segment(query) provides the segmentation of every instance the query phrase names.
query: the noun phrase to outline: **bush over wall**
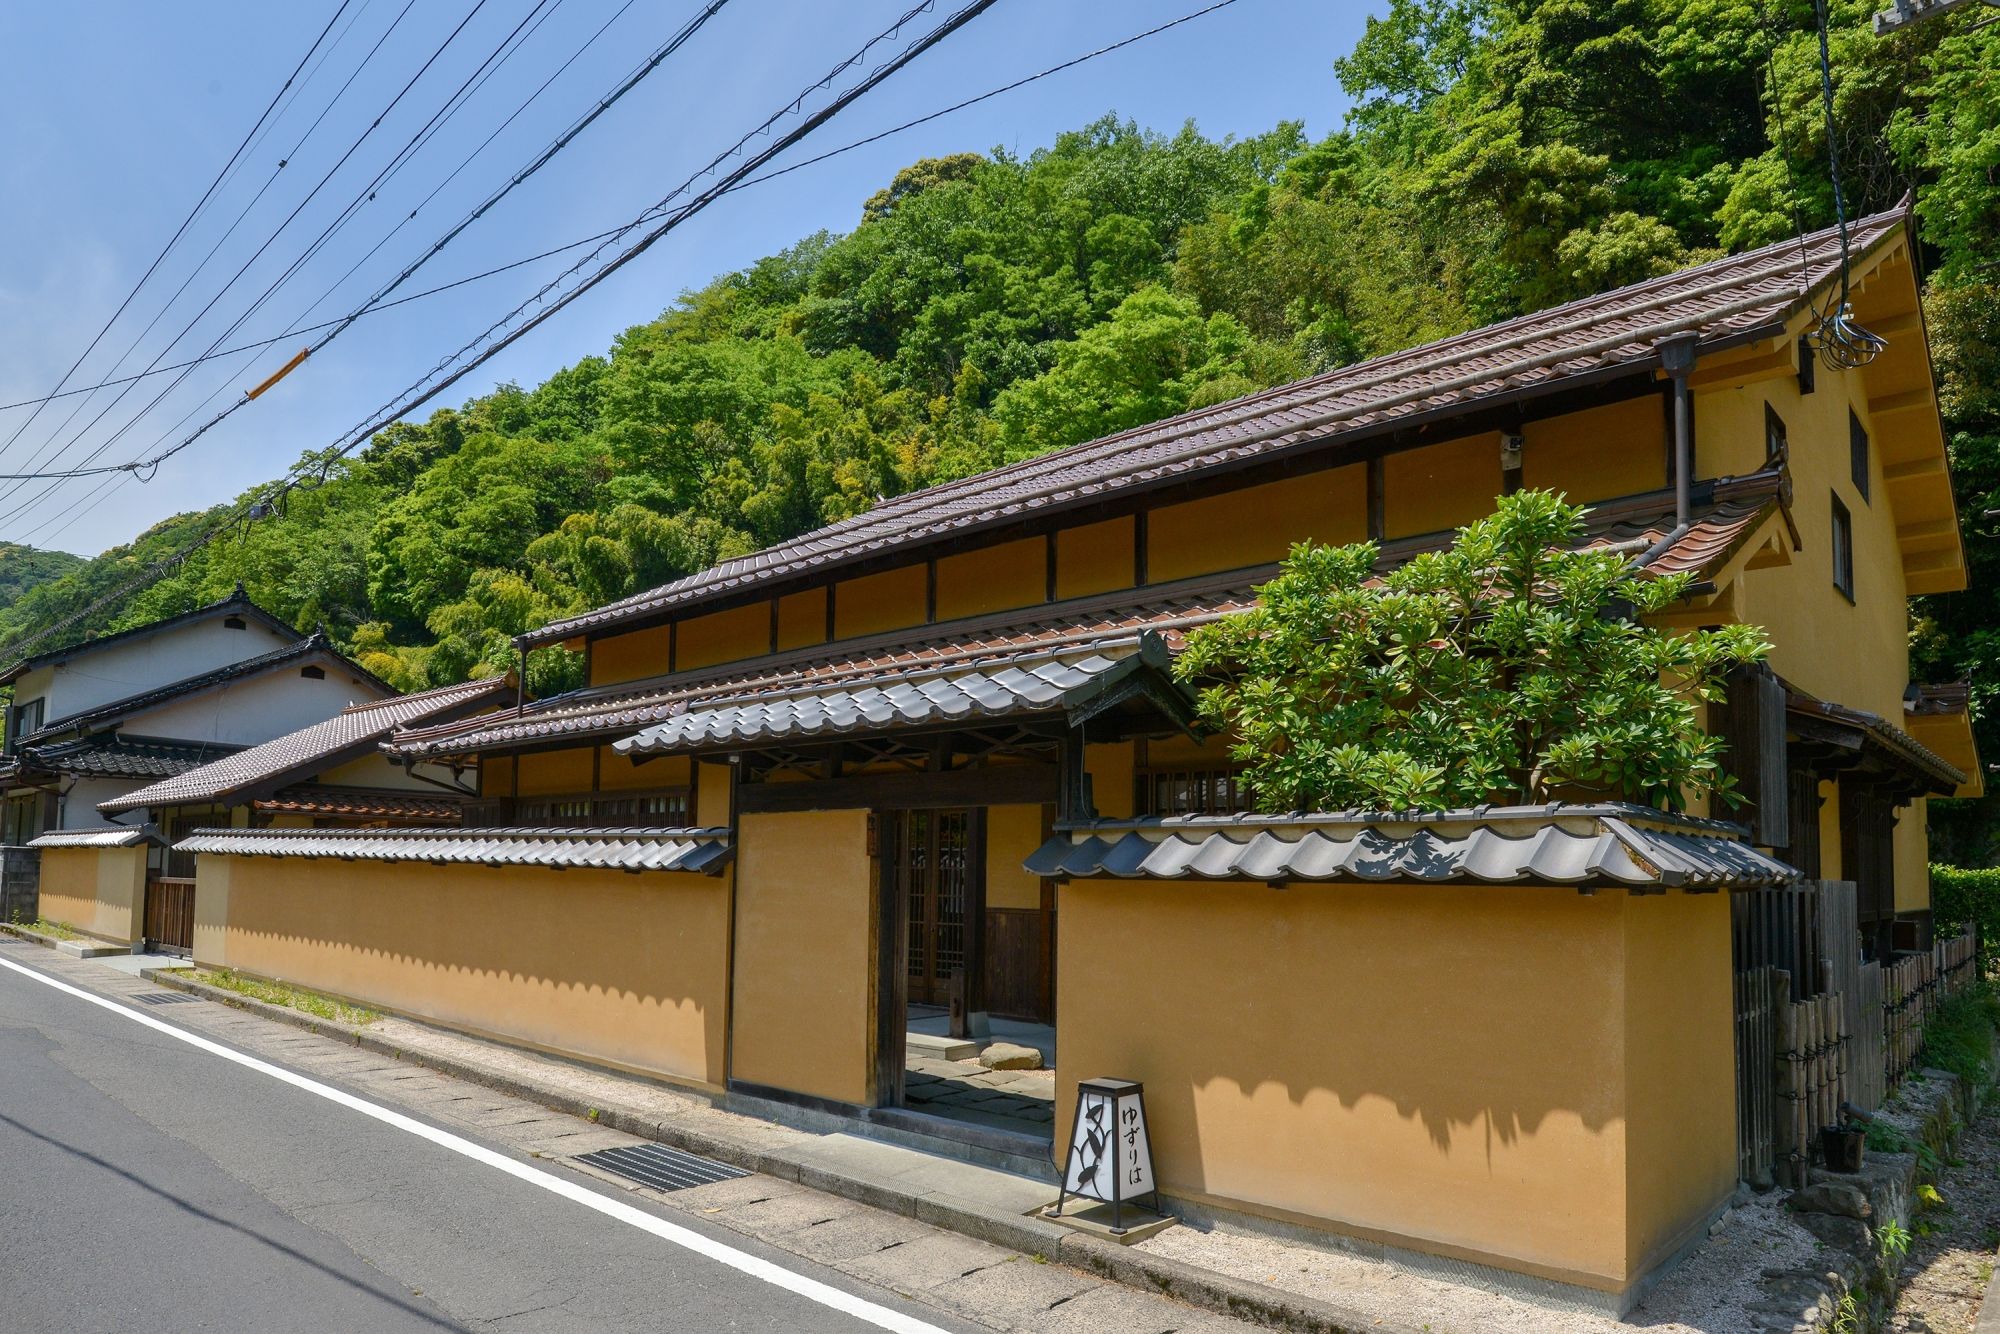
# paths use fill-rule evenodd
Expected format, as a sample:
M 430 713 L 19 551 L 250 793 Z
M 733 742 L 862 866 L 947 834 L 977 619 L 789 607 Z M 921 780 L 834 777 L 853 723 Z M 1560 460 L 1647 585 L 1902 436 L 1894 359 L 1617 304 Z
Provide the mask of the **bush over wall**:
M 1955 935 L 1969 925 L 1976 929 L 1983 961 L 1990 965 L 2000 947 L 2000 869 L 1971 869 L 1932 864 L 1931 869 L 1932 906 L 1935 932 L 1939 936 Z

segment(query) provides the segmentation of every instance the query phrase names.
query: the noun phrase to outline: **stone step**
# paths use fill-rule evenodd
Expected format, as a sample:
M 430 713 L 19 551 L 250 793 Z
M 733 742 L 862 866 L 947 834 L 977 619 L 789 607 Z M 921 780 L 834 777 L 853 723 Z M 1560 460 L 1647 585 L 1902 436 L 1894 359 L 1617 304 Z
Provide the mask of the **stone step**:
M 908 1052 L 913 1055 L 951 1061 L 964 1061 L 976 1059 L 981 1050 L 981 1044 L 967 1039 L 956 1039 L 946 1036 L 911 1032 L 906 1035 Z

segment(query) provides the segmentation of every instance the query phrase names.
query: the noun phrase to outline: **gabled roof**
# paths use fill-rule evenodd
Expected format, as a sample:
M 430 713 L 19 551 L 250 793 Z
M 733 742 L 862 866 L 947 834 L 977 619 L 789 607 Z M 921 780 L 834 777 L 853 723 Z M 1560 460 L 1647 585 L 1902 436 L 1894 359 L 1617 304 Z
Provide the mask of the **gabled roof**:
M 380 740 L 400 725 L 452 716 L 495 702 L 512 686 L 505 676 L 484 678 L 413 694 L 349 706 L 336 716 L 101 803 L 97 809 L 108 814 L 143 808 L 227 802 L 250 794 L 264 794 L 321 771 L 374 752 Z
M 1876 713 L 1818 699 L 1794 687 L 1787 687 L 1787 720 L 1790 728 L 1808 742 L 1849 752 L 1855 757 L 1869 759 L 1907 779 L 1911 795 L 1952 795 L 1970 776 L 1907 733 Z
M 1754 888 L 1796 881 L 1800 873 L 1747 843 L 1742 827 L 1625 803 L 1486 808 L 1443 812 L 1339 812 L 1096 820 L 1064 825 L 1024 863 L 1030 873 L 1043 876 L 1186 880 L 1458 882 L 1620 887 L 1644 891 L 1676 887 L 1692 891 Z
M 29 670 L 94 652 L 108 646 L 132 641 L 218 616 L 233 614 L 258 622 L 284 638 L 293 641 L 305 639 L 305 635 L 250 600 L 240 582 L 230 595 L 218 601 L 152 622 L 20 659 L 0 672 L 0 686 L 11 684 Z
M 340 670 L 393 695 L 395 689 L 339 652 L 322 631 L 265 654 L 235 662 L 175 682 L 52 720 L 23 741 L 30 744 L 38 737 L 55 735 L 124 718 L 179 699 L 192 696 L 316 657 L 337 665 Z
M 1365 438 L 1552 388 L 1584 385 L 1657 369 L 1662 339 L 1693 331 L 1703 354 L 1773 336 L 1806 306 L 1811 291 L 1839 273 L 1840 234 L 1829 229 L 1234 400 L 883 502 L 865 513 L 517 637 L 527 647 L 656 618 L 683 607 L 882 556 L 892 549 L 1015 524 L 1032 515 L 1097 504 L 1124 492 L 1184 481 L 1192 476 Z M 1905 231 L 1906 207 L 1861 220 L 1849 230 L 1857 257 Z
M 408 759 L 438 758 L 511 748 L 613 741 L 698 709 L 748 703 L 777 692 L 853 688 L 914 673 L 972 670 L 1037 654 L 1129 652 L 1143 633 L 1159 634 L 1174 649 L 1187 630 L 1255 605 L 1255 586 L 1278 572 L 1275 564 L 996 613 L 949 623 L 861 638 L 836 646 L 821 645 L 651 681 L 587 688 L 463 722 L 398 730 L 385 748 Z M 1695 485 L 1690 530 L 1655 554 L 1646 568 L 1654 574 L 1713 574 L 1779 508 L 1785 487 L 1782 473 L 1767 472 Z M 1586 517 L 1586 546 L 1653 549 L 1674 528 L 1674 496 L 1661 490 L 1594 505 Z M 1382 547 L 1383 569 L 1449 541 L 1449 532 L 1396 540 Z

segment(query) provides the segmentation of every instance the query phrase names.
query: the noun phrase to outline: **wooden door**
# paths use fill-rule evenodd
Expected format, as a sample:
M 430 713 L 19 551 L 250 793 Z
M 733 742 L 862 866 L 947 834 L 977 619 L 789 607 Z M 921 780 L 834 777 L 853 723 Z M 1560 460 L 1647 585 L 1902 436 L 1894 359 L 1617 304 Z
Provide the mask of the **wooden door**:
M 905 912 L 908 1000 L 914 1004 L 948 1005 L 954 974 L 973 975 L 974 932 L 971 919 L 977 910 L 976 877 L 978 862 L 973 812 L 962 809 L 900 811 L 894 814 L 895 885 Z
M 192 878 L 149 876 L 146 887 L 144 910 L 144 935 L 152 948 L 161 952 L 186 956 L 191 954 L 196 884 Z

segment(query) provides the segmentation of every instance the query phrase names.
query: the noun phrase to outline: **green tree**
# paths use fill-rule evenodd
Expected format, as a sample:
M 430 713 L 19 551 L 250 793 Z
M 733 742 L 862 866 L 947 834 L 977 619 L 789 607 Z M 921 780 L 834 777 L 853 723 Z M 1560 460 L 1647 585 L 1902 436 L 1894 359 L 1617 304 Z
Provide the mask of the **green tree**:
M 1378 578 L 1376 545 L 1298 546 L 1250 612 L 1196 630 L 1175 669 L 1201 686 L 1201 714 L 1229 735 L 1256 799 L 1263 809 L 1438 809 L 1500 801 L 1535 802 L 1587 794 L 1677 807 L 1704 794 L 1730 800 L 1730 781 L 1717 766 L 1722 740 L 1706 735 L 1696 704 L 1719 697 L 1721 679 L 1732 667 L 1760 660 L 1767 648 L 1755 626 L 1671 634 L 1642 622 L 1686 595 L 1690 576 L 1643 577 L 1619 554 L 1581 549 L 1584 510 L 1551 492 L 1525 491 L 1501 499 L 1495 515 L 1460 529 L 1453 543 Z

